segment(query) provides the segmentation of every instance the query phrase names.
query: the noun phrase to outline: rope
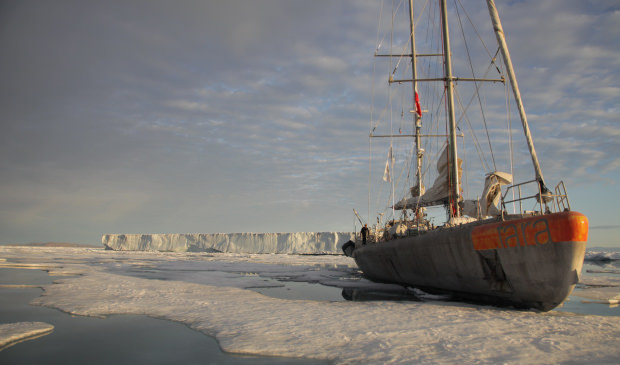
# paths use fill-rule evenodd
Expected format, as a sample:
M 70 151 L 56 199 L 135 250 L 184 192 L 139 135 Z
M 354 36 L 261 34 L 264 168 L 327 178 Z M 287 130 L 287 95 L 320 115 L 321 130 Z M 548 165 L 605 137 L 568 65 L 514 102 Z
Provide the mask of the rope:
M 477 98 L 485 130 L 493 164 L 494 170 L 497 170 L 492 146 L 487 124 L 486 119 L 479 92 L 478 82 L 474 80 L 475 90 L 475 97 Z M 475 78 L 475 73 L 472 62 L 468 43 L 465 34 L 458 6 L 456 6 L 457 17 L 459 21 L 459 24 L 464 43 L 467 56 L 468 62 L 473 78 Z

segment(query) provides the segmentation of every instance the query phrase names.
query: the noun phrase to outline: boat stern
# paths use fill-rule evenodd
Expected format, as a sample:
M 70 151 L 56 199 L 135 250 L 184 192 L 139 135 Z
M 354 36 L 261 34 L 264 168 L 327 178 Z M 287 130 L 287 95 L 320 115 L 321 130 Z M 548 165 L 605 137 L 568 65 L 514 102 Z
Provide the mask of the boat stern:
M 484 278 L 496 287 L 500 296 L 512 297 L 513 293 L 518 293 L 521 300 L 525 305 L 548 311 L 561 304 L 570 294 L 579 281 L 585 254 L 588 232 L 588 221 L 586 216 L 577 212 L 563 212 L 505 221 L 474 228 L 472 232 L 472 242 L 481 259 L 482 266 L 488 269 Z

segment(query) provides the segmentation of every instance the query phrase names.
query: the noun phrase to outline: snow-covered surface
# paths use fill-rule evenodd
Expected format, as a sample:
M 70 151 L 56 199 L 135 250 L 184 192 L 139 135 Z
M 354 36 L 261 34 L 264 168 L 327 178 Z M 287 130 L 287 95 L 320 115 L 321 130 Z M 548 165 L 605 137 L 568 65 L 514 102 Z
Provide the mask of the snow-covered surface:
M 191 252 L 260 253 L 305 254 L 340 254 L 342 245 L 354 237 L 354 233 L 340 232 L 296 232 L 294 233 L 244 233 L 188 234 L 107 234 L 102 236 L 102 242 L 105 247 L 115 250 L 136 251 Z
M 36 338 L 51 333 L 55 327 L 51 324 L 40 322 L 19 322 L 17 323 L 0 324 L 0 350 L 19 342 Z
M 620 356 L 620 317 L 550 312 L 518 311 L 428 299 L 422 302 L 373 301 L 369 302 L 293 300 L 272 298 L 247 289 L 278 284 L 274 278 L 360 288 L 375 285 L 359 277 L 354 262 L 348 257 L 331 255 L 319 256 L 267 254 L 127 252 L 79 248 L 25 248 L 0 246 L 0 256 L 8 260 L 0 265 L 8 268 L 15 264 L 33 264 L 32 268 L 44 268 L 54 275 L 71 273 L 80 275 L 60 279 L 44 287 L 44 294 L 32 302 L 75 314 L 103 317 L 121 313 L 146 315 L 180 322 L 216 338 L 225 352 L 323 359 L 337 364 L 486 363 L 517 363 L 540 364 L 571 363 L 616 363 Z
M 592 248 L 587 251 L 585 257 L 585 264 L 589 265 L 584 269 L 589 275 L 578 284 L 579 289 L 572 294 L 596 303 L 602 303 L 616 305 L 620 304 L 620 250 L 612 248 Z
M 616 261 L 620 261 L 620 253 L 618 250 L 601 248 L 596 248 L 587 251 L 585 257 L 585 261 L 602 262 Z

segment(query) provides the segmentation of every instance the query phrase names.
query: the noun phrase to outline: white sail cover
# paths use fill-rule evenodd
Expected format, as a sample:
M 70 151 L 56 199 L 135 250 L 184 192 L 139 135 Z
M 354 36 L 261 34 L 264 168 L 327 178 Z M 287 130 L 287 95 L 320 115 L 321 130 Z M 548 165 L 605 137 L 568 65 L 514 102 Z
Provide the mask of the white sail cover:
M 485 184 L 481 198 L 478 200 L 468 200 L 464 202 L 463 207 L 464 214 L 473 217 L 497 216 L 501 214 L 499 206 L 501 195 L 501 186 L 507 185 L 512 183 L 512 174 L 496 171 L 486 175 Z
M 450 191 L 448 180 L 449 174 L 448 150 L 446 146 L 442 152 L 437 162 L 437 169 L 438 175 L 433 184 L 421 197 L 415 196 L 408 198 L 404 198 L 394 205 L 394 209 L 398 210 L 409 209 L 415 209 L 418 207 L 440 204 L 449 197 Z M 462 173 L 462 161 L 459 157 L 458 161 L 459 181 L 461 181 Z M 417 185 L 411 189 L 412 193 L 417 190 Z

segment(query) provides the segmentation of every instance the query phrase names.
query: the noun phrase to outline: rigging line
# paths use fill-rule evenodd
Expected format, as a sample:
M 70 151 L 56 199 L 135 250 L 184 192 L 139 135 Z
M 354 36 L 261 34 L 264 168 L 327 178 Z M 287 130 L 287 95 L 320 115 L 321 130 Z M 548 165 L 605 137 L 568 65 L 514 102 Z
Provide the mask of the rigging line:
M 510 167 L 510 172 L 513 177 L 514 182 L 514 168 L 513 144 L 512 125 L 509 90 L 508 85 L 505 85 L 505 97 L 506 103 L 507 117 L 509 137 L 509 145 Z M 513 197 L 512 196 L 513 204 L 512 202 L 513 208 L 513 214 L 516 213 L 516 194 L 515 189 L 511 189 Z
M 383 118 L 388 111 L 389 110 L 391 114 L 392 107 L 392 103 L 393 93 L 389 91 L 388 94 L 388 99 L 382 111 L 375 121 L 374 125 L 371 125 L 370 133 L 373 133 L 379 125 L 383 119 Z M 377 62 L 375 58 L 373 72 L 373 80 L 376 80 L 376 64 Z M 373 92 L 372 106 L 374 106 L 374 97 L 375 93 Z M 389 64 L 388 69 L 391 69 L 391 56 Z M 388 90 L 391 90 L 391 84 L 388 84 Z M 372 85 L 373 91 L 375 85 L 373 81 Z M 388 73 L 389 75 L 389 70 Z
M 438 115 L 442 105 L 445 94 L 438 83 L 424 83 L 419 95 L 427 95 L 423 102 L 431 112 L 425 113 L 426 121 L 423 126 L 431 135 L 434 129 L 438 135 L 439 133 Z M 437 15 L 438 7 L 435 1 L 431 2 L 427 0 L 424 6 L 424 10 L 418 14 L 422 17 L 424 11 L 428 12 L 428 16 L 424 18 L 425 30 L 423 38 L 426 45 L 431 51 L 435 48 L 441 43 L 437 37 Z M 426 158 L 421 170 L 421 175 L 422 185 L 432 186 L 431 173 L 429 172 L 434 165 L 429 161 L 434 161 L 430 157 L 432 152 L 436 147 L 430 146 L 440 142 L 432 137 L 428 139 L 424 139 L 423 146 L 429 158 Z M 436 74 L 441 65 L 440 59 L 432 58 L 425 58 L 423 64 L 418 69 L 427 75 Z M 418 20 L 416 28 L 422 26 L 422 22 Z
M 371 126 L 370 133 L 372 134 L 383 120 L 384 116 L 389 110 L 391 114 L 393 109 L 392 106 L 394 98 L 399 97 L 394 93 L 390 91 L 388 93 L 388 99 L 382 111 L 375 121 L 373 125 L 371 119 Z M 374 73 L 375 75 L 376 69 L 376 60 L 374 66 L 373 71 L 373 78 L 375 78 Z M 374 106 L 374 83 L 372 85 L 373 93 L 373 97 L 372 101 Z M 391 90 L 392 84 L 388 85 L 388 89 Z
M 372 138 L 369 137 L 368 146 L 369 150 L 368 167 L 368 188 L 367 211 L 367 221 L 370 222 L 371 212 L 372 182 Z M 373 57 L 373 67 L 371 87 L 371 105 L 370 122 L 369 120 L 370 128 L 370 134 L 377 127 L 378 123 L 373 127 L 374 112 L 375 87 L 375 81 L 377 77 L 377 71 L 376 73 L 377 63 L 377 59 Z M 379 39 L 380 32 L 382 21 L 381 23 L 382 18 L 384 2 L 382 1 L 380 6 L 378 24 L 377 30 L 376 47 L 376 53 L 381 46 Z
M 496 164 L 493 151 L 490 137 L 487 124 L 486 119 L 479 92 L 478 82 L 474 80 L 475 88 L 475 95 L 478 101 L 483 122 L 492 159 L 494 170 L 497 170 Z M 465 47 L 467 57 L 470 69 L 473 77 L 475 78 L 475 73 L 472 62 L 468 43 L 465 34 L 458 6 L 456 6 L 457 17 L 461 31 Z
M 379 37 L 380 31 L 383 27 L 382 26 L 383 13 L 384 5 L 384 1 L 381 1 L 380 5 L 379 16 L 377 24 L 378 24 L 377 31 L 376 44 L 375 53 L 379 53 L 378 52 L 382 45 L 384 40 L 385 40 L 386 35 L 384 32 L 383 37 L 379 42 Z
M 376 129 L 383 119 L 388 110 L 390 111 L 390 123 L 392 123 L 391 109 L 392 101 L 392 94 L 389 88 L 388 91 L 388 99 L 384 107 L 373 126 L 374 104 L 374 98 L 376 93 L 375 88 L 375 82 L 373 81 L 372 86 L 371 117 L 370 134 Z M 377 44 L 375 52 L 378 53 L 378 52 L 389 33 L 390 35 L 390 42 L 392 41 L 393 35 L 394 13 L 391 18 L 392 24 L 390 33 L 386 32 L 383 33 L 383 38 L 379 42 L 379 35 L 380 37 L 383 21 L 382 23 L 385 2 L 383 0 L 380 7 L 377 34 Z M 369 138 L 369 181 L 368 196 L 369 194 L 368 203 L 368 216 L 369 220 L 372 209 L 371 205 L 372 189 L 372 164 L 372 144 L 371 142 L 372 138 Z M 382 193 L 383 184 L 379 184 L 379 190 L 377 194 L 377 199 L 374 205 L 375 207 L 380 205 L 378 200 Z M 376 73 L 377 62 L 375 58 L 373 65 L 373 80 L 377 80 Z M 391 68 L 391 56 L 389 66 Z M 393 46 L 390 44 L 390 49 Z M 391 2 L 394 4 L 394 0 Z M 392 7 L 394 10 L 394 5 Z
M 464 118 L 469 127 L 470 134 L 472 135 L 472 139 L 475 147 L 478 153 L 479 158 L 483 165 L 484 171 L 491 172 L 487 164 L 481 149 L 480 144 L 478 140 L 473 127 L 470 120 L 465 113 L 464 113 L 461 119 L 459 119 L 459 123 Z M 461 109 L 463 109 L 462 99 L 460 97 L 460 93 L 455 89 L 456 98 Z
M 473 101 L 479 93 L 480 88 L 485 84 L 478 82 L 475 94 L 471 97 L 467 105 L 463 108 L 462 100 L 458 98 L 459 105 L 464 113 L 458 118 L 457 125 L 461 123 L 462 119 L 467 117 L 467 111 L 471 105 Z M 467 120 L 467 124 L 468 122 L 474 141 L 474 145 L 476 148 L 480 148 L 480 144 L 477 139 L 477 137 L 471 124 L 469 120 Z M 483 78 L 487 78 L 493 66 L 497 69 L 497 67 L 492 59 L 484 74 Z M 480 161 L 485 165 L 486 171 L 490 171 L 485 161 L 484 156 L 481 152 L 478 152 Z M 455 89 L 458 94 L 458 90 L 456 87 Z M 498 72 L 502 74 L 498 68 Z
M 390 122 L 391 120 L 393 99 L 397 97 L 393 92 L 389 91 L 388 94 L 388 99 L 384 108 L 379 116 L 375 121 L 374 126 L 372 123 L 370 133 L 372 134 L 383 120 L 384 115 L 388 113 L 389 110 L 390 114 Z M 391 84 L 388 88 L 388 90 L 391 86 Z M 373 86 L 374 88 L 374 83 Z
M 431 37 L 431 41 L 433 45 L 442 44 L 441 34 L 436 30 L 441 27 L 439 20 L 439 1 L 434 1 L 433 12 L 434 12 L 433 16 L 429 18 L 429 30 L 432 26 L 432 32 L 430 33 Z M 443 47 L 439 48 L 443 50 Z M 436 38 L 439 37 L 439 40 Z
M 392 75 L 395 75 L 398 68 L 401 62 L 404 58 L 405 53 L 406 54 L 408 47 L 409 46 L 405 45 L 402 50 L 399 54 L 398 60 L 396 64 L 396 65 L 392 71 Z
M 398 66 L 407 53 L 407 50 L 411 41 L 412 36 L 413 38 L 413 33 L 409 31 L 409 39 L 405 43 L 403 47 L 403 49 L 400 54 L 398 63 L 395 68 L 398 68 Z M 417 28 L 421 18 L 422 17 L 425 10 L 430 1 L 431 0 L 427 0 L 424 4 L 421 11 L 419 12 L 418 17 L 415 21 L 414 26 L 416 28 Z M 404 8 L 404 0 L 400 3 L 402 4 Z M 400 4 L 399 7 L 400 9 Z
M 382 20 L 384 3 L 385 2 L 381 1 L 380 6 L 378 20 L 377 24 L 378 24 L 377 30 L 376 41 L 376 52 L 379 49 L 383 40 L 380 42 L 379 43 L 379 38 L 381 27 L 382 22 L 380 21 Z
M 411 173 L 413 165 L 413 158 L 414 154 L 415 144 L 412 143 L 410 149 L 409 156 L 409 160 L 407 163 L 408 168 L 407 175 L 407 183 L 406 185 L 412 186 L 411 177 Z
M 474 32 L 477 36 L 481 43 L 485 49 L 489 57 L 491 57 L 491 55 L 486 45 L 486 44 L 480 35 L 474 23 L 471 18 L 468 14 L 464 6 L 462 5 L 461 0 L 458 0 L 459 3 L 467 19 L 472 27 Z M 457 6 L 457 10 L 458 12 L 458 8 Z
M 453 97 L 453 84 L 451 66 L 451 56 L 449 46 L 448 22 L 447 5 L 446 1 L 442 1 L 441 4 L 442 46 L 442 50 L 444 71 L 444 92 L 446 95 L 445 112 L 446 118 L 446 129 L 450 129 L 445 134 L 450 134 L 449 141 L 449 147 L 448 172 L 448 181 L 449 191 L 448 198 L 449 214 L 448 219 L 459 215 L 458 198 L 460 194 L 458 180 L 458 160 L 457 147 L 454 132 L 455 127 Z
M 437 104 L 435 109 L 434 107 L 433 118 L 435 120 L 430 123 L 430 134 L 432 134 L 432 127 L 436 128 L 435 129 L 435 134 L 439 134 L 440 123 L 438 121 L 440 113 L 441 113 L 442 105 L 445 105 L 445 89 L 444 93 L 440 94 L 441 96 Z M 424 146 L 426 151 L 432 150 L 432 146 L 428 146 L 437 140 L 438 144 L 438 139 L 426 139 Z M 433 164 L 428 163 L 423 171 L 423 177 L 427 174 L 432 165 Z M 438 154 L 443 148 L 443 144 L 442 147 L 438 149 Z M 436 155 L 435 158 L 430 160 L 434 161 L 438 160 Z M 438 86 L 435 87 L 438 88 Z
M 368 172 L 368 210 L 367 221 L 369 221 L 370 217 L 371 208 L 370 204 L 371 200 L 371 186 L 372 186 L 371 182 L 372 178 L 372 138 L 368 138 L 369 147 L 369 151 Z
M 383 202 L 382 196 L 384 192 L 384 184 L 379 184 L 379 188 L 376 194 L 376 198 L 374 202 L 374 206 L 376 211 L 379 212 L 379 208 L 377 207 L 381 207 L 383 212 L 387 211 L 387 207 L 389 206 L 389 203 L 385 204 Z
M 396 187 L 401 185 L 400 183 L 404 175 L 405 171 L 407 171 L 407 176 L 409 176 L 411 167 L 410 168 L 411 157 L 412 155 L 410 153 L 409 161 L 404 165 L 408 167 L 400 170 L 400 173 L 395 180 L 393 176 L 391 180 L 392 184 L 392 209 L 394 219 L 395 217 L 395 213 L 393 208 L 395 201 Z M 401 115 L 399 131 L 402 131 L 403 124 L 404 118 L 404 107 L 405 103 L 404 100 L 405 96 L 402 88 L 398 88 L 400 92 Z M 402 59 L 405 58 L 402 56 L 406 53 L 407 47 L 406 43 L 400 56 L 398 57 L 398 61 L 392 72 L 394 74 L 398 68 Z M 390 149 L 392 152 L 392 158 L 394 155 L 394 150 L 393 146 L 392 139 L 390 139 Z M 392 162 L 392 167 L 390 171 L 391 174 L 394 175 L 394 165 Z M 403 1 L 401 0 L 400 5 L 395 9 L 396 13 L 402 4 L 403 6 Z M 390 85 L 388 89 L 392 90 L 392 85 Z M 410 68 L 407 65 L 405 72 Z M 393 15 L 393 20 L 395 17 L 395 12 Z M 407 184 L 404 184 L 402 189 L 406 189 L 403 187 Z M 411 33 L 410 35 L 409 42 L 411 39 Z M 393 134 L 393 129 L 390 133 Z M 393 110 L 392 108 L 389 110 Z
M 390 91 L 388 93 L 388 99 L 382 111 L 379 116 L 375 121 L 375 125 L 371 125 L 371 129 L 370 130 L 372 134 L 379 125 L 384 117 L 388 110 L 392 111 L 392 98 L 396 96 Z M 388 67 L 388 74 L 390 73 L 392 61 L 391 62 L 392 57 L 389 57 L 390 59 Z M 373 79 L 376 80 L 376 69 L 373 69 Z M 388 90 L 392 90 L 391 89 L 392 83 L 388 83 Z M 376 68 L 377 62 L 375 58 L 374 64 Z M 372 86 L 374 91 L 375 85 L 373 80 L 373 82 Z M 373 99 L 373 106 L 374 104 L 374 98 Z M 373 96 L 374 97 L 374 93 Z
M 390 135 L 393 135 L 393 115 L 392 92 L 392 85 L 388 84 L 388 89 L 390 112 Z M 393 166 L 393 162 L 391 168 L 390 168 L 388 177 L 391 184 L 392 215 L 394 217 L 394 196 L 395 194 L 394 189 Z M 392 18 L 390 40 L 390 55 L 393 48 L 394 31 L 395 9 L 393 0 L 392 3 Z M 393 139 L 394 138 L 390 137 L 390 152 L 388 158 L 387 167 L 391 163 L 393 159 Z M 392 68 L 392 57 L 389 57 L 389 61 L 390 71 Z
M 414 26 L 416 30 L 421 22 L 422 16 L 424 16 L 424 12 L 426 11 L 426 7 L 430 4 L 430 0 L 426 0 L 426 1 L 422 7 L 422 11 L 421 9 L 418 14 L 418 19 L 415 20 L 415 23 Z M 428 23 L 428 18 L 430 18 L 431 17 L 426 17 Z M 428 24 L 426 28 L 428 31 Z M 430 9 L 429 11 L 429 16 L 430 14 Z
M 368 173 L 368 205 L 367 209 L 368 209 L 367 221 L 369 221 L 370 217 L 371 207 L 371 189 L 372 183 L 371 185 L 372 175 L 372 138 L 369 138 L 368 145 L 369 143 L 369 152 Z
M 500 63 L 500 67 L 499 68 L 498 66 L 495 62 L 501 50 L 499 46 L 494 56 L 491 59 L 491 63 L 496 66 L 495 67 L 499 75 L 502 75 L 500 76 L 504 77 L 504 75 L 503 71 L 500 71 L 500 68 L 501 67 L 504 68 L 501 65 L 501 61 Z
M 403 165 L 407 167 L 402 169 L 401 170 L 400 174 L 396 181 L 396 186 L 401 186 L 401 191 L 402 193 L 398 196 L 404 196 L 407 190 L 411 184 L 410 180 L 413 160 L 414 150 L 415 146 L 411 143 L 411 147 L 407 156 L 406 163 Z M 405 170 L 407 172 L 406 177 L 406 182 L 401 185 L 400 182 L 405 174 Z
M 410 43 L 412 35 L 410 31 L 409 33 L 409 38 L 402 48 L 402 49 L 399 54 L 397 63 L 392 72 L 392 75 L 394 75 L 399 66 L 401 62 L 405 57 L 406 52 L 407 54 L 408 44 Z M 400 4 L 395 10 L 396 14 L 402 5 L 403 9 L 404 7 L 404 0 L 401 0 Z M 395 14 L 394 13 L 393 19 L 395 18 Z M 392 54 L 391 49 L 390 50 L 390 54 Z
M 404 175 L 405 170 L 404 168 L 400 170 L 400 174 L 398 176 L 395 180 L 396 186 L 400 186 L 401 185 L 400 182 L 402 179 Z M 406 184 L 403 184 L 402 187 L 402 191 L 404 191 L 407 189 Z
M 426 9 L 430 2 L 430 0 L 426 0 L 424 4 L 419 12 L 418 17 L 415 21 L 414 27 L 418 28 L 417 27 L 420 22 L 420 20 L 422 17 Z
M 463 160 L 462 173 L 464 176 L 465 183 L 462 183 L 464 192 L 470 192 L 469 188 L 468 175 L 469 177 L 468 168 L 468 160 L 466 152 L 465 144 L 466 142 L 465 138 L 462 138 L 462 147 Z
M 465 111 L 468 110 L 476 96 L 477 95 L 479 95 L 479 91 L 485 83 L 476 83 L 476 88 L 474 94 L 470 99 L 465 108 Z M 487 78 L 494 64 L 492 61 L 487 68 L 483 76 L 483 78 Z M 457 123 L 462 119 L 461 115 L 459 119 Z
M 389 105 L 390 105 L 389 98 L 387 102 L 386 100 L 386 104 L 383 109 L 379 116 L 376 120 L 374 125 L 372 125 L 372 119 L 371 122 L 371 126 L 370 133 L 373 133 L 382 121 L 385 114 L 387 113 Z M 374 83 L 372 86 L 374 90 Z M 374 97 L 373 100 L 374 102 Z

